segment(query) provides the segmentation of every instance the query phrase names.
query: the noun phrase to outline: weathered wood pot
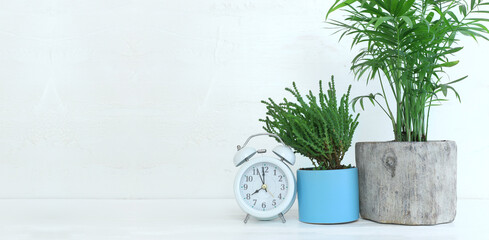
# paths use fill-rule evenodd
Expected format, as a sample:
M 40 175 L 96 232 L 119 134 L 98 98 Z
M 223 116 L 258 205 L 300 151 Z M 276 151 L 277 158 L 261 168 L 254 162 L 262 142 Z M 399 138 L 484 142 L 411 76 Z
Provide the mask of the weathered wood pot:
M 383 223 L 388 223 L 412 225 L 431 225 L 451 222 L 455 219 L 457 198 L 456 187 L 456 179 L 457 149 L 455 141 L 431 141 L 427 142 L 362 142 L 356 143 L 356 163 L 359 173 L 360 216 L 363 218 Z

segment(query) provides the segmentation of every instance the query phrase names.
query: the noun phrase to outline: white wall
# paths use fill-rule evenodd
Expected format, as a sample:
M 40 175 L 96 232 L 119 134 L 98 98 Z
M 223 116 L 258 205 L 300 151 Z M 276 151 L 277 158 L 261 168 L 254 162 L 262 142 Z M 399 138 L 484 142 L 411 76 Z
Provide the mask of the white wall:
M 354 84 L 353 95 L 368 93 L 377 89 L 375 84 L 365 87 L 365 82 L 355 82 L 348 69 L 353 55 L 347 41 L 340 43 L 322 21 L 330 1 L 259 0 L 99 1 L 1 1 L 0 14 L 0 198 L 182 198 L 196 197 L 211 198 L 232 197 L 232 182 L 236 171 L 231 162 L 237 144 L 241 144 L 251 134 L 261 131 L 260 119 L 266 110 L 260 100 L 270 97 L 283 98 L 285 87 L 296 81 L 301 89 L 317 89 L 317 81 L 335 74 L 339 90 L 345 90 L 348 84 Z M 453 101 L 434 111 L 431 121 L 431 139 L 451 139 L 457 141 L 459 149 L 459 196 L 474 198 L 489 198 L 486 188 L 489 150 L 487 123 L 489 119 L 489 105 L 486 56 L 489 49 L 489 43 L 464 39 L 465 50 L 456 56 L 462 61 L 453 73 L 454 78 L 469 73 L 469 78 L 456 86 L 463 98 L 462 104 Z M 367 112 L 362 112 L 355 141 L 392 140 L 392 135 L 388 121 L 379 108 L 369 107 Z M 275 146 L 274 140 L 263 138 L 252 142 L 257 147 Z M 308 167 L 308 160 L 301 157 L 296 167 Z M 353 150 L 346 157 L 346 163 L 353 163 Z

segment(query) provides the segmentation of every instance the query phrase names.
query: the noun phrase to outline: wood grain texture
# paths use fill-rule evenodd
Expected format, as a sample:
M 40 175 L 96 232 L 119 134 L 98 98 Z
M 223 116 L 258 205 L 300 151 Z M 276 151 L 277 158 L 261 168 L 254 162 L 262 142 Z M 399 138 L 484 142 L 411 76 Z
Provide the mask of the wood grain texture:
M 360 142 L 356 144 L 356 163 L 359 174 L 360 213 L 363 218 L 383 223 L 388 223 L 412 225 L 429 225 L 452 222 L 455 218 L 457 197 L 456 186 L 457 162 L 457 147 L 455 141 L 435 141 L 431 142 Z

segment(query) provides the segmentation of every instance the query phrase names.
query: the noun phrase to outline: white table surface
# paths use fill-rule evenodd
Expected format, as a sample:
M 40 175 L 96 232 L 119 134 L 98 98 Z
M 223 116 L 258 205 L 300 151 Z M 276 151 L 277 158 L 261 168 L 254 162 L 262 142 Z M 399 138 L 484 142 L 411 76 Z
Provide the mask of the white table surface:
M 81 239 L 86 240 L 97 239 L 112 240 L 135 239 L 139 240 L 152 239 L 237 239 L 327 239 L 344 240 L 351 239 L 374 240 L 389 239 L 393 240 L 404 239 L 441 239 L 445 240 L 458 239 L 482 239 L 489 240 L 488 224 L 489 200 L 459 199 L 457 217 L 453 223 L 434 226 L 405 226 L 375 223 L 370 221 L 362 220 L 347 224 L 324 225 L 306 224 L 298 221 L 297 202 L 286 216 L 287 221 L 284 225 L 279 219 L 271 221 L 258 221 L 252 218 L 247 224 L 243 224 L 244 215 L 233 199 L 167 200 L 13 200 L 0 200 L 0 240 L 45 239 L 49 240 L 64 239 Z

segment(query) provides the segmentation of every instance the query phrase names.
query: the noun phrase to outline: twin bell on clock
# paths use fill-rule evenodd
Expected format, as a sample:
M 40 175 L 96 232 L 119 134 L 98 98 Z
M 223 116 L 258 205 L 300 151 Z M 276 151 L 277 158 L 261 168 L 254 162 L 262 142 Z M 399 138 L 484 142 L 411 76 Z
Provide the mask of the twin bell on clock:
M 274 134 L 266 133 L 261 133 L 250 136 L 241 147 L 238 144 L 238 151 L 234 157 L 234 163 L 236 167 L 241 166 L 235 178 L 234 189 L 236 200 L 243 211 L 247 214 L 244 221 L 246 223 L 251 215 L 260 220 L 270 220 L 279 217 L 285 222 L 284 214 L 288 211 L 295 201 L 296 193 L 296 180 L 294 174 L 287 164 L 293 165 L 295 162 L 295 156 L 291 148 L 285 145 L 280 137 Z M 247 145 L 250 140 L 257 136 L 267 136 L 274 137 L 282 143 L 272 149 L 272 154 L 265 154 L 267 149 L 256 149 Z

